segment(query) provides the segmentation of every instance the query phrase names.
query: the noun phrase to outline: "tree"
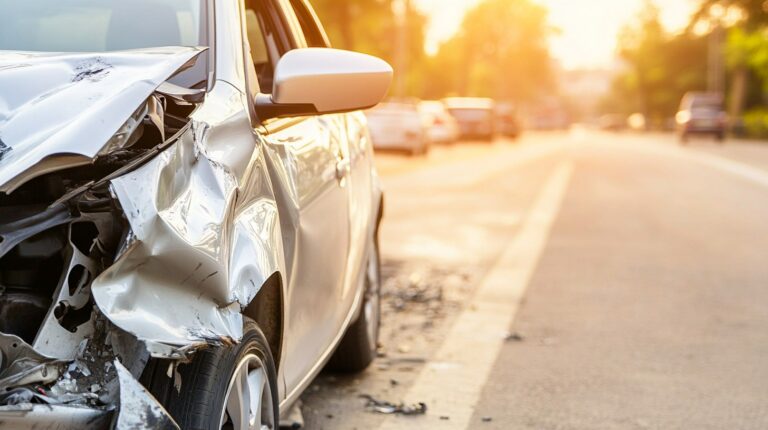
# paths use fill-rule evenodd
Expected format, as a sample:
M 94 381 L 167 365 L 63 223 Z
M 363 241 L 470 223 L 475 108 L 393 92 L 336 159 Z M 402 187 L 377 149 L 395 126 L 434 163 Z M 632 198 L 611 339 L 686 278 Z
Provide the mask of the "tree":
M 692 20 L 691 24 L 693 25 L 699 22 L 711 20 L 718 17 L 712 16 L 716 14 L 721 15 L 729 9 L 739 10 L 744 15 L 747 28 L 753 29 L 768 25 L 768 9 L 765 0 L 700 0 L 700 5 Z
M 626 82 L 635 93 L 638 111 L 644 114 L 648 120 L 659 119 L 658 116 L 662 114 L 663 95 L 665 82 L 668 78 L 663 55 L 659 55 L 664 49 L 664 45 L 668 37 L 660 21 L 658 8 L 652 3 L 648 1 L 640 14 L 638 26 L 625 26 L 619 38 L 619 55 L 630 67 L 630 76 L 624 78 Z
M 768 91 L 768 27 L 754 31 L 749 31 L 740 27 L 735 27 L 729 32 L 726 53 L 727 63 L 733 67 L 740 65 L 744 65 L 754 71 L 755 75 L 761 79 L 763 83 L 765 91 Z
M 393 11 L 393 0 L 313 0 L 313 5 L 335 47 L 371 54 L 387 60 L 390 64 L 397 65 L 399 56 L 397 50 L 404 49 L 405 67 L 396 67 L 395 71 L 396 79 L 404 79 L 406 91 L 410 94 L 417 93 L 423 79 L 424 62 L 426 55 L 424 49 L 427 18 L 408 2 L 404 4 L 404 21 L 399 22 Z M 399 32 L 407 34 L 406 45 L 401 48 L 395 41 Z M 402 28 L 402 23 L 407 28 Z
M 392 13 L 391 0 L 313 0 L 313 5 L 318 15 L 325 26 L 330 39 L 334 45 L 342 49 L 355 50 L 379 51 L 375 43 L 377 38 L 393 26 L 394 18 Z
M 731 84 L 729 94 L 729 112 L 732 118 L 739 118 L 746 109 L 764 104 L 768 83 L 766 68 L 768 61 L 764 59 L 768 51 L 768 4 L 763 0 L 700 0 L 700 7 L 691 22 L 691 27 L 699 23 L 713 23 L 729 26 L 725 51 Z M 723 22 L 723 17 L 740 16 L 740 19 Z
M 444 43 L 429 64 L 431 88 L 425 92 L 431 96 L 450 94 L 494 97 L 499 100 L 530 101 L 553 87 L 553 77 L 551 71 L 551 61 L 548 48 L 548 38 L 552 30 L 547 23 L 547 10 L 529 0 L 485 0 L 467 13 L 459 31 L 455 36 Z
M 706 85 L 707 38 L 690 33 L 675 35 L 669 34 L 661 24 L 658 8 L 648 0 L 639 15 L 636 24 L 625 27 L 619 37 L 618 50 L 619 55 L 626 65 L 626 70 L 618 76 L 614 82 L 610 98 L 603 103 L 605 111 L 628 114 L 638 112 L 643 113 L 651 126 L 662 127 L 675 113 L 683 94 L 690 91 L 702 91 Z

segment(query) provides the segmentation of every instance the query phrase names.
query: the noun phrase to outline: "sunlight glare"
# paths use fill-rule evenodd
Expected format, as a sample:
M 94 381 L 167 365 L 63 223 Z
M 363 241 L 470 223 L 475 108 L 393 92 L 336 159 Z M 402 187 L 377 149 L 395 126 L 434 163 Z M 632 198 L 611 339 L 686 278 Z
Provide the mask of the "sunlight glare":
M 643 0 L 535 0 L 549 9 L 551 24 L 559 30 L 559 34 L 552 37 L 551 46 L 553 55 L 566 69 L 611 67 L 614 63 L 616 39 L 623 26 L 632 20 L 643 4 Z M 441 42 L 447 40 L 460 27 L 463 14 L 478 2 L 478 0 L 413 0 L 416 6 L 430 16 L 430 25 L 427 37 L 427 52 L 431 54 L 436 52 Z M 674 31 L 685 27 L 695 7 L 695 2 L 688 0 L 665 0 L 656 2 L 661 11 L 663 21 L 667 28 Z

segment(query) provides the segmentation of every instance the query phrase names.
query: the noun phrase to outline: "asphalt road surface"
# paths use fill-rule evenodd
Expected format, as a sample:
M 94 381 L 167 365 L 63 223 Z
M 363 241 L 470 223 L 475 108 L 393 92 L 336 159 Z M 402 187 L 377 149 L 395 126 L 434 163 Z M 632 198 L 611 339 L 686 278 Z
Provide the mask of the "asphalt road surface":
M 369 371 L 357 376 L 322 374 L 304 396 L 302 407 L 306 429 L 768 429 L 768 143 L 730 142 L 722 146 L 705 139 L 681 148 L 670 135 L 607 134 L 577 129 L 568 133 L 526 135 L 518 142 L 470 143 L 435 148 L 426 159 L 378 153 L 377 162 L 388 197 L 381 240 L 384 263 L 384 316 L 380 356 Z M 411 415 L 391 414 L 393 407 L 370 399 L 419 412 L 423 402 L 427 413 Z

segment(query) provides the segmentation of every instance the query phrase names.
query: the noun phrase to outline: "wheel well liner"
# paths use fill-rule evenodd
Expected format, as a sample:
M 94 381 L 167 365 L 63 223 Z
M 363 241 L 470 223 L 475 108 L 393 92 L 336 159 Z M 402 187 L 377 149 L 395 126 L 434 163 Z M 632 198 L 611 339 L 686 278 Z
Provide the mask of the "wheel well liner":
M 256 296 L 246 308 L 243 312 L 243 315 L 255 321 L 263 332 L 267 340 L 275 360 L 276 367 L 279 369 L 282 361 L 281 349 L 284 332 L 284 308 L 283 285 L 282 277 L 279 272 L 275 272 L 266 280 Z

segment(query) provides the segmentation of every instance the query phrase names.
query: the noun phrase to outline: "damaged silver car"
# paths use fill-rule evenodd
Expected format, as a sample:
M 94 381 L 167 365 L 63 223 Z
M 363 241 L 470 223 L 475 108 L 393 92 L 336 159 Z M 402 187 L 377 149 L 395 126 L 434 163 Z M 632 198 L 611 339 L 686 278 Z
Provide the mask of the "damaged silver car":
M 365 117 L 356 111 L 376 105 L 388 90 L 393 70 L 382 59 L 333 49 L 307 0 L 0 0 L 0 428 L 112 428 L 271 429 L 323 367 L 355 372 L 366 368 L 375 355 L 379 317 L 379 272 L 377 232 L 383 209 Z

